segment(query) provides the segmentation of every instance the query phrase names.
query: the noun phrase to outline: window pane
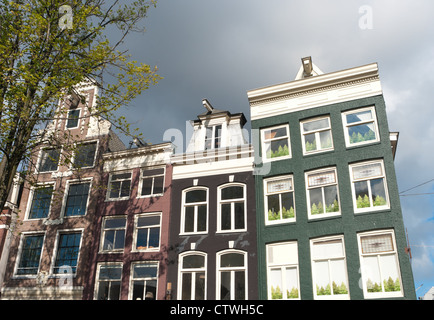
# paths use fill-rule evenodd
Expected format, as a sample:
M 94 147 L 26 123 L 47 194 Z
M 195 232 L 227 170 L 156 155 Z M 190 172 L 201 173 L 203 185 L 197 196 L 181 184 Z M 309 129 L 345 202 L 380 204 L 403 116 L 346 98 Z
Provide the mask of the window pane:
M 347 275 L 346 269 L 345 260 L 341 259 L 339 260 L 331 260 L 330 263 L 331 274 L 332 286 L 332 291 L 334 295 L 341 294 L 348 294 L 348 283 L 346 273 Z
M 164 176 L 159 176 L 154 178 L 154 183 L 153 194 L 159 194 L 163 193 L 164 183 Z
M 221 198 L 222 200 L 235 199 L 239 199 L 244 197 L 243 191 L 243 187 L 237 186 L 230 186 L 232 187 L 227 187 L 221 190 Z
M 310 134 L 304 135 L 305 143 L 305 148 L 306 152 L 314 151 L 318 149 L 317 144 L 316 137 L 315 133 Z
M 150 195 L 152 194 L 152 190 L 153 178 L 144 178 L 142 181 L 142 188 L 141 195 Z
M 351 144 L 356 143 L 367 141 L 374 140 L 376 139 L 376 135 L 375 128 L 373 123 L 369 123 L 371 124 L 364 124 L 360 125 L 352 126 L 348 128 L 348 132 L 350 141 Z
M 368 187 L 368 182 L 366 181 L 362 181 L 360 182 L 355 182 L 354 184 L 357 208 L 363 208 L 370 207 L 371 205 L 369 200 Z
M 113 246 L 115 235 L 115 231 L 111 230 L 112 231 L 105 231 L 104 235 L 103 250 L 113 250 Z
M 303 130 L 306 131 L 320 130 L 321 129 L 328 128 L 329 126 L 329 120 L 328 118 L 324 118 L 324 119 L 315 120 L 303 123 Z
M 334 186 L 330 186 L 324 187 L 325 206 L 325 210 L 327 213 L 332 212 L 338 212 L 339 210 L 337 187 L 336 185 L 332 185 Z
M 312 255 L 313 259 L 328 259 L 339 258 L 344 256 L 344 251 L 343 244 L 341 240 L 332 240 L 328 241 L 323 241 L 314 243 L 312 251 Z
M 183 263 L 182 267 L 183 269 L 190 268 L 203 268 L 205 264 L 205 257 L 200 255 L 190 255 L 183 257 Z
M 159 246 L 160 230 L 159 226 L 158 228 L 150 228 L 149 243 L 149 248 L 158 248 Z
M 184 232 L 193 232 L 194 230 L 194 213 L 195 207 L 191 206 L 193 207 L 185 207 L 185 215 L 184 228 Z
M 222 204 L 221 207 L 221 229 L 224 230 L 230 230 L 231 228 L 231 205 L 230 203 L 228 204 Z
M 371 187 L 372 197 L 372 201 L 374 206 L 382 206 L 387 205 L 386 195 L 384 183 L 384 178 L 379 178 L 381 179 L 375 179 L 370 181 Z
M 288 138 L 283 138 L 285 139 L 276 140 L 269 142 L 265 143 L 264 145 L 266 149 L 266 157 L 267 159 L 284 156 L 289 155 Z
M 192 274 L 190 273 L 183 273 L 182 276 L 182 288 L 181 299 L 184 300 L 191 300 L 191 296 L 192 280 Z
M 117 280 L 121 279 L 122 269 L 122 267 L 118 266 L 102 266 L 100 267 L 99 278 L 101 280 Z
M 331 291 L 329 275 L 329 266 L 328 261 L 322 261 L 314 263 L 315 283 L 316 294 L 319 295 L 331 295 Z
M 147 280 L 146 283 L 145 295 L 144 299 L 147 300 L 156 300 L 156 293 L 157 281 L 155 280 Z
M 32 203 L 29 214 L 29 219 L 44 218 L 48 217 L 53 189 L 53 185 L 48 187 L 46 187 L 35 189 L 33 195 Z
M 74 165 L 76 168 L 83 167 L 88 167 L 93 166 L 96 150 L 97 143 L 93 143 L 89 143 L 78 145 L 77 148 L 74 161 Z
M 393 251 L 394 249 L 393 245 L 392 236 L 391 234 L 381 234 L 383 235 L 366 236 L 361 238 L 361 242 L 362 252 L 363 254 L 370 253 L 376 253 Z
M 282 299 L 283 297 L 283 292 L 284 288 L 282 284 L 282 273 L 280 268 L 276 268 L 278 269 L 271 269 L 269 273 L 269 279 L 268 281 L 270 286 L 271 292 L 271 299 Z
M 286 137 L 287 135 L 287 128 L 285 127 L 280 127 L 282 128 L 278 128 L 269 130 L 265 130 L 265 134 L 264 136 L 266 140 L 282 137 Z
M 120 193 L 120 197 L 125 197 L 129 196 L 130 191 L 130 187 L 131 181 L 127 180 L 128 181 L 123 181 L 121 187 Z
M 41 159 L 39 167 L 39 171 L 42 172 L 53 171 L 57 170 L 60 156 L 60 150 L 58 149 L 44 149 L 41 155 Z
M 286 178 L 288 179 L 284 179 L 273 181 L 271 181 L 267 182 L 267 193 L 271 193 L 287 191 L 291 191 L 293 187 L 292 184 L 292 179 L 290 179 Z
M 365 285 L 368 292 L 382 292 L 382 284 L 379 266 L 378 259 L 375 255 L 371 257 L 364 257 L 363 260 L 363 265 L 364 269 L 361 270 L 365 273 L 368 269 L 370 273 L 366 273 L 365 278 Z
M 362 121 L 367 121 L 373 119 L 371 110 L 366 110 L 368 111 L 354 112 L 356 113 L 347 114 L 346 116 L 346 120 L 348 124 L 349 124 Z
M 60 235 L 59 241 L 59 245 L 55 265 L 55 269 L 54 273 L 58 273 L 60 268 L 64 266 L 71 266 L 73 274 L 76 272 L 77 260 L 79 251 L 79 247 L 81 238 L 81 233 L 72 233 L 70 234 L 66 234 Z
M 151 264 L 147 263 L 149 264 L 140 264 L 134 265 L 133 274 L 133 278 L 137 279 L 140 278 L 153 278 L 157 277 L 157 265 L 155 264 Z
M 238 202 L 234 204 L 235 208 L 235 229 L 243 229 L 245 228 L 244 209 L 244 202 Z
M 381 269 L 381 276 L 383 280 L 383 287 L 385 292 L 390 292 L 401 291 L 400 279 L 399 274 L 397 259 L 395 254 L 390 255 L 383 255 L 379 257 L 380 261 Z
M 104 228 L 106 229 L 111 228 L 120 228 L 125 227 L 126 222 L 126 218 L 124 217 L 120 217 L 122 218 L 116 218 L 106 219 Z
M 325 149 L 333 147 L 332 146 L 332 139 L 331 132 L 329 129 L 328 131 L 324 131 L 319 133 L 321 144 L 321 149 Z
M 204 300 L 205 298 L 205 273 L 203 272 L 197 272 L 195 275 L 196 280 L 195 285 L 195 300 Z
M 268 208 L 267 207 L 268 215 L 268 219 L 269 221 L 278 220 L 280 219 L 280 198 L 278 194 L 274 195 L 267 196 Z
M 293 267 L 294 268 L 287 268 L 285 269 L 286 275 L 286 291 L 287 299 L 295 299 L 299 298 L 298 279 L 298 275 L 297 268 Z
M 309 190 L 309 194 L 311 213 L 312 215 L 325 213 L 324 212 L 324 206 L 322 196 L 322 189 L 320 188 L 314 188 L 316 189 L 311 189 Z
M 198 207 L 198 213 L 197 220 L 198 218 L 197 225 L 197 230 L 198 232 L 202 231 L 206 231 L 207 213 L 207 209 L 206 205 L 201 205 L 199 206 Z
M 380 163 L 372 163 L 374 164 L 369 164 L 358 166 L 356 166 L 352 168 L 353 176 L 354 179 L 365 179 L 371 177 L 375 177 L 382 176 L 383 172 L 382 167 Z
M 84 215 L 86 212 L 90 183 L 86 183 L 82 184 L 73 184 L 69 186 L 67 202 L 65 211 L 65 215 L 68 216 Z
M 143 228 L 145 229 L 141 229 L 137 230 L 137 249 L 141 250 L 142 249 L 147 249 L 148 247 L 148 228 Z
M 308 183 L 309 187 L 325 185 L 326 184 L 336 183 L 336 179 L 335 172 L 333 171 L 329 171 L 327 172 L 323 172 L 316 174 L 312 174 L 308 175 Z
M 120 289 L 121 285 L 120 281 L 113 281 L 111 282 L 109 298 L 111 300 L 119 300 L 120 298 Z
M 23 245 L 21 254 L 20 263 L 17 272 L 18 275 L 33 274 L 37 274 L 39 267 L 40 256 L 41 254 L 43 242 L 43 235 L 38 235 L 36 236 L 26 236 L 23 241 Z
M 245 272 L 243 271 L 235 271 L 235 300 L 244 300 L 245 298 Z
M 143 300 L 144 298 L 145 285 L 145 281 L 137 281 L 137 280 L 133 282 L 133 295 L 132 299 L 135 300 Z
M 137 226 L 139 227 L 152 226 L 159 225 L 160 223 L 160 216 L 150 216 L 148 217 L 139 217 L 138 220 Z
M 73 128 L 78 126 L 80 111 L 80 109 L 74 109 L 76 110 L 72 110 L 68 111 L 68 118 L 66 127 L 69 128 Z
M 123 230 L 117 230 L 115 233 L 115 238 L 114 249 L 120 249 L 124 248 L 125 235 L 125 231 Z
M 110 187 L 110 193 L 109 197 L 111 198 L 115 198 L 119 197 L 119 193 L 121 185 L 121 182 L 117 181 L 113 182 L 111 182 Z
M 282 219 L 294 218 L 295 217 L 294 204 L 293 198 L 293 194 L 292 192 L 289 192 L 281 194 L 282 208 Z
M 227 253 L 229 254 L 224 254 L 221 256 L 220 267 L 243 267 L 244 265 L 244 256 L 243 254 L 233 253 Z
M 221 272 L 220 287 L 220 299 L 223 300 L 230 300 L 231 298 L 231 273 L 230 271 L 228 272 Z
M 164 175 L 164 168 L 159 168 L 155 169 L 145 170 L 142 172 L 142 177 L 152 176 L 159 175 Z
M 293 243 L 286 243 L 288 244 L 270 245 L 268 248 L 268 264 L 297 264 L 298 262 L 297 244 Z
M 206 200 L 206 190 L 193 190 L 186 193 L 186 203 L 205 202 Z

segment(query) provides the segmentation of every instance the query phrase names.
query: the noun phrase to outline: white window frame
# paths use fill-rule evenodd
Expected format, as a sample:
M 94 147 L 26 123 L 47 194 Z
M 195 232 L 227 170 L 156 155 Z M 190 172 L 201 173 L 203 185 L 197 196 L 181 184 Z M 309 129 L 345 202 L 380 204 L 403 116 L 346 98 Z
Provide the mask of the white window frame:
M 263 186 L 264 190 L 264 217 L 266 225 L 270 225 L 286 223 L 291 223 L 296 221 L 296 208 L 295 199 L 294 182 L 293 175 L 284 175 L 282 176 L 278 176 L 262 180 L 264 184 Z M 268 195 L 279 195 L 279 202 L 281 208 L 282 203 L 281 196 L 282 193 L 292 193 L 293 201 L 294 218 L 288 218 L 284 219 L 282 215 L 282 208 L 281 209 L 280 212 L 281 219 L 277 220 L 268 220 Z M 290 178 L 291 182 L 291 189 L 287 191 L 281 192 L 268 192 L 268 183 L 275 181 L 285 180 Z
M 342 115 L 342 121 L 344 128 L 344 135 L 347 149 L 349 147 L 359 146 L 363 145 L 370 144 L 380 141 L 379 133 L 377 116 L 376 115 L 375 106 L 368 107 L 355 109 L 343 112 Z M 370 140 L 354 143 L 350 143 L 350 137 L 348 131 L 349 127 L 367 124 L 371 124 L 369 123 L 373 123 L 374 128 L 376 137 L 374 140 Z M 371 111 L 372 119 L 349 124 L 347 122 L 346 115 L 362 112 L 366 111 Z
M 306 191 L 307 203 L 308 213 L 308 217 L 310 220 L 319 219 L 326 217 L 332 217 L 341 215 L 341 209 L 339 189 L 339 185 L 337 171 L 337 167 L 329 167 L 321 169 L 305 172 Z M 326 208 L 324 188 L 332 185 L 336 185 L 337 195 L 337 202 L 339 207 L 339 211 L 330 212 L 326 212 Z M 312 214 L 311 209 L 310 200 L 310 196 L 309 189 L 317 189 L 321 187 L 322 197 L 322 201 L 324 208 L 324 213 L 320 214 Z M 319 186 L 315 186 L 309 187 L 309 176 L 319 174 L 326 172 L 331 172 L 329 171 L 333 171 L 335 176 L 336 182 L 332 183 L 326 183 Z
M 204 145 L 204 150 L 208 150 L 217 149 L 221 147 L 222 147 L 222 137 L 223 125 L 221 124 L 214 124 L 216 125 L 206 126 L 204 128 L 205 132 Z M 216 136 L 217 128 L 218 127 L 220 127 L 220 136 Z M 210 129 L 212 133 L 211 132 L 211 137 L 207 137 L 207 130 Z M 207 141 L 211 140 L 211 147 L 209 148 L 207 148 Z M 216 149 L 216 140 L 219 139 L 220 147 L 219 145 Z
M 312 268 L 312 285 L 314 297 L 315 300 L 346 300 L 350 299 L 349 280 L 348 275 L 348 271 L 344 239 L 344 235 L 335 235 L 337 236 L 324 237 L 312 239 L 310 241 L 311 260 Z M 316 280 L 318 276 L 317 276 L 315 272 L 315 262 L 327 262 L 328 264 L 329 278 L 330 282 L 329 284 L 332 291 L 332 283 L 336 281 L 332 278 L 331 271 L 331 261 L 343 261 L 345 266 L 345 277 L 347 289 L 347 293 L 345 294 L 317 295 Z M 343 256 L 335 257 L 315 258 L 313 254 L 314 250 L 313 248 L 316 242 L 317 243 L 335 241 L 337 240 L 341 241 L 342 246 Z
M 289 124 L 281 124 L 281 125 L 270 127 L 260 129 L 261 135 L 262 162 L 268 162 L 286 159 L 288 159 L 292 157 L 291 145 L 290 136 L 290 131 Z M 272 143 L 271 142 L 275 140 L 282 140 L 284 139 L 288 140 L 287 141 L 289 154 L 288 155 L 271 158 L 267 158 L 266 153 L 266 143 L 268 142 Z M 273 129 L 278 129 L 280 128 L 286 128 L 287 135 L 284 137 L 280 137 L 275 139 L 271 138 L 270 139 L 266 139 L 265 134 L 266 131 L 275 130 Z
M 128 299 L 131 300 L 133 299 L 133 292 L 134 288 L 133 283 L 135 281 L 156 281 L 156 290 L 155 297 L 151 300 L 157 300 L 158 294 L 159 267 L 159 263 L 160 262 L 151 260 L 152 261 L 144 260 L 142 261 L 136 261 L 132 263 L 131 262 L 130 273 L 129 285 L 128 294 Z M 155 265 L 156 269 L 156 275 L 154 279 L 154 277 L 134 278 L 134 267 L 138 265 Z M 145 300 L 146 298 L 146 293 L 144 292 L 145 297 L 144 297 L 140 300 Z M 145 287 L 146 289 L 146 284 Z
M 181 253 L 178 257 L 178 282 L 177 299 L 182 301 L 182 293 L 183 281 L 182 283 L 183 274 L 187 273 L 191 273 L 192 277 L 191 284 L 191 300 L 196 300 L 195 288 L 196 280 L 196 276 L 200 273 L 205 273 L 205 277 L 204 284 L 205 282 L 204 295 L 204 300 L 207 300 L 207 253 L 198 251 L 188 251 Z M 183 268 L 183 264 L 184 258 L 188 256 L 194 255 L 201 256 L 204 258 L 204 266 L 200 268 Z
M 301 134 L 302 141 L 303 155 L 307 155 L 319 153 L 333 150 L 334 149 L 332 129 L 331 126 L 331 120 L 330 116 L 321 116 L 323 117 L 319 117 L 307 119 L 300 122 L 300 126 Z M 323 119 L 327 119 L 329 124 L 328 127 L 309 131 L 305 131 L 303 125 L 307 123 L 316 121 L 325 120 Z M 308 151 L 306 150 L 305 135 L 315 134 L 315 140 L 317 143 L 317 148 L 316 150 Z M 325 131 L 330 131 L 331 145 L 331 147 L 325 148 L 321 148 L 321 144 L 320 133 L 323 132 L 327 132 Z
M 237 183 L 229 183 L 222 185 L 218 187 L 218 195 L 217 226 L 217 233 L 243 232 L 247 231 L 247 202 L 246 198 L 247 186 L 241 183 Z M 243 196 L 242 198 L 223 200 L 221 198 L 221 194 L 223 189 L 228 187 L 243 187 Z M 231 229 L 223 230 L 221 224 L 221 208 L 222 204 L 231 204 Z M 244 228 L 238 229 L 235 228 L 235 203 L 240 203 L 243 202 L 244 212 Z
M 400 267 L 397 250 L 395 234 L 391 228 L 386 230 L 378 230 L 366 232 L 361 232 L 357 234 L 361 271 L 361 285 L 363 289 L 364 297 L 366 299 L 388 298 L 392 298 L 403 297 L 404 295 L 401 272 Z M 400 291 L 394 291 L 388 292 L 384 291 L 383 281 L 384 281 L 381 270 L 381 263 L 380 259 L 385 256 L 394 256 L 397 271 L 398 275 L 398 279 L 400 283 Z M 369 253 L 363 253 L 361 241 L 362 237 L 376 236 L 380 236 L 383 235 L 390 235 L 393 247 L 393 250 L 381 252 Z M 372 272 L 370 268 L 364 264 L 363 259 L 365 257 L 376 257 L 380 274 L 382 290 L 382 292 L 369 292 L 366 284 Z
M 216 300 L 221 300 L 221 294 L 220 290 L 221 286 L 221 273 L 229 271 L 231 273 L 230 296 L 231 296 L 230 300 L 234 300 L 235 288 L 235 271 L 244 271 L 245 296 L 243 300 L 248 300 L 248 256 L 247 252 L 239 250 L 233 249 L 228 249 L 218 252 L 217 251 L 216 268 L 217 280 L 216 289 Z M 232 267 L 221 267 L 221 256 L 231 253 L 239 254 L 243 256 L 244 260 L 244 266 L 240 267 L 236 266 Z
M 131 171 L 121 171 L 119 172 L 111 172 L 109 176 L 108 187 L 107 185 L 106 201 L 112 201 L 125 200 L 130 198 L 131 192 L 132 182 L 133 172 Z M 129 192 L 128 196 L 119 197 L 110 197 L 112 187 L 113 177 L 115 175 L 122 174 L 126 174 L 129 173 L 131 177 L 127 178 L 117 179 L 114 181 L 118 182 L 119 180 L 121 188 L 119 190 L 119 196 L 120 194 L 121 189 L 122 191 L 122 185 L 124 181 L 130 181 L 130 185 Z
M 209 189 L 206 187 L 202 187 L 196 186 L 198 187 L 191 187 L 183 190 L 182 195 L 182 206 L 181 221 L 180 225 L 181 229 L 180 231 L 180 235 L 206 234 L 208 233 L 209 210 Z M 189 191 L 202 190 L 206 191 L 206 201 L 191 203 L 193 204 L 186 204 L 186 195 Z M 190 206 L 195 206 L 194 213 L 194 225 L 193 230 L 195 231 L 189 232 L 185 232 L 185 209 Z M 196 207 L 200 205 L 206 205 L 206 226 L 205 231 L 197 231 L 198 213 L 198 207 Z
M 101 233 L 100 240 L 99 253 L 120 253 L 124 251 L 125 249 L 125 240 L 126 236 L 127 224 L 128 220 L 126 215 L 116 215 L 112 216 L 104 216 L 101 225 Z M 116 236 L 116 232 L 122 230 L 124 230 L 124 244 L 122 248 L 120 249 L 104 249 L 104 245 L 105 235 L 106 231 L 111 231 L 114 230 L 115 232 L 115 238 Z M 120 218 L 124 218 L 125 220 L 125 226 L 123 227 L 111 228 L 107 229 L 105 226 L 107 220 L 119 219 Z
M 120 283 L 119 297 L 118 300 L 120 300 L 122 291 L 122 287 L 123 267 L 122 262 L 103 262 L 97 264 L 97 268 L 95 281 L 94 296 L 94 300 L 98 300 L 99 286 L 100 281 L 106 282 L 119 281 Z M 105 267 L 108 266 L 120 267 L 121 271 L 121 276 L 119 280 L 111 280 L 113 279 L 105 280 L 100 280 L 100 271 L 101 267 Z
M 34 186 L 31 186 L 28 198 L 25 215 L 25 221 L 30 220 L 30 221 L 35 220 L 42 220 L 47 219 L 50 217 L 52 208 L 53 198 L 56 191 L 56 183 L 54 182 L 48 182 L 44 183 L 41 183 Z M 35 190 L 40 188 L 49 187 L 49 186 L 53 186 L 53 190 L 50 202 L 50 206 L 48 212 L 47 217 L 43 218 L 29 218 L 31 206 L 32 206 Z
M 84 141 L 78 142 L 74 144 L 74 146 L 75 150 L 74 150 L 72 159 L 70 167 L 70 169 L 75 170 L 79 170 L 93 168 L 95 167 L 99 148 L 99 140 L 86 140 Z M 82 167 L 75 167 L 75 163 L 77 152 L 78 151 L 76 151 L 79 145 L 83 145 L 85 144 L 96 144 L 94 157 L 93 162 L 94 163 L 90 166 Z
M 165 191 L 166 173 L 166 167 L 164 166 L 157 166 L 159 167 L 154 167 L 142 168 L 140 171 L 140 177 L 138 187 L 138 191 L 137 198 L 145 198 L 163 196 Z M 152 194 L 142 195 L 142 191 L 143 179 L 146 178 L 152 178 Z M 153 193 L 154 191 L 154 187 L 155 177 L 160 177 L 163 176 L 163 189 L 161 193 Z M 157 169 L 163 169 L 163 174 L 148 175 L 144 176 L 143 173 L 150 170 L 154 170 Z
M 369 212 L 385 210 L 390 209 L 390 201 L 389 196 L 386 176 L 384 164 L 384 160 L 375 160 L 371 161 L 366 161 L 350 164 L 350 177 L 351 181 L 352 197 L 354 212 L 357 213 Z M 381 206 L 375 206 L 373 205 L 371 184 L 368 182 L 372 180 L 379 179 L 382 178 L 384 187 L 386 200 L 386 204 Z M 381 175 L 376 175 L 371 177 L 356 179 L 354 179 L 353 168 L 362 166 L 369 165 L 372 164 L 380 164 L 382 173 Z M 370 203 L 370 207 L 362 208 L 357 208 L 357 202 L 355 186 L 355 182 L 361 182 L 363 181 L 367 181 L 368 191 L 368 196 Z
M 16 279 L 37 278 L 38 274 L 40 273 L 41 267 L 41 263 L 44 251 L 45 245 L 46 232 L 36 231 L 30 231 L 28 232 L 22 232 L 21 235 L 17 253 L 16 257 L 17 257 L 14 268 L 14 270 L 12 278 Z M 22 257 L 24 242 L 24 238 L 28 237 L 29 236 L 39 236 L 37 235 L 41 235 L 43 236 L 41 252 L 39 259 L 38 270 L 36 274 L 25 274 L 19 275 L 18 272 L 19 267 Z
M 65 123 L 65 129 L 69 130 L 78 128 L 80 125 L 80 119 L 82 111 L 81 108 L 77 108 L 73 109 L 68 109 L 67 111 L 67 115 Z M 78 110 L 79 112 L 77 120 L 77 125 L 73 127 L 68 127 L 68 123 L 70 119 L 69 116 L 70 112 L 76 111 Z
M 66 274 L 73 277 L 74 278 L 79 274 L 80 258 L 83 241 L 83 233 L 84 229 L 82 228 L 78 228 L 76 229 L 71 229 L 57 230 L 52 259 L 51 264 L 50 272 L 50 276 L 55 277 L 62 277 L 65 275 L 62 273 L 54 273 L 54 269 L 56 268 L 55 264 L 59 248 L 59 244 L 60 236 L 66 234 L 79 233 L 81 234 L 80 238 L 80 242 L 77 257 L 77 261 L 76 272 Z
M 60 164 L 62 156 L 62 152 L 63 148 L 49 147 L 44 147 L 39 150 L 37 163 L 35 169 L 35 173 L 43 173 L 41 174 L 50 173 L 54 173 L 59 171 Z M 47 149 L 58 149 L 59 151 L 59 159 L 58 161 L 56 170 L 44 171 L 40 171 L 39 168 L 43 159 L 43 155 L 45 150 L 49 150 Z
M 282 242 L 270 244 L 266 244 L 266 251 L 267 273 L 267 285 L 268 299 L 272 301 L 272 289 L 270 283 L 271 273 L 272 269 L 280 269 L 282 277 L 281 279 L 282 287 L 282 299 L 275 299 L 278 300 L 301 300 L 300 289 L 299 261 L 298 258 L 298 243 L 295 241 L 290 241 L 288 242 Z M 295 260 L 291 261 L 287 260 L 286 262 L 274 263 L 270 262 L 270 253 L 273 247 L 279 247 L 279 246 L 283 247 L 287 246 L 291 246 L 293 251 L 295 251 L 291 253 L 295 256 Z M 288 298 L 286 292 L 292 288 L 287 288 L 286 273 L 285 271 L 289 268 L 290 269 L 295 269 L 297 276 L 297 282 L 298 298 Z
M 65 190 L 62 203 L 61 214 L 61 218 L 77 218 L 84 217 L 86 216 L 88 212 L 89 204 L 91 197 L 93 178 L 94 177 L 89 177 L 91 178 L 85 178 L 80 180 L 78 179 L 68 180 L 65 187 Z M 69 194 L 70 186 L 76 184 L 86 184 L 84 183 L 89 183 L 89 191 L 86 204 L 86 210 L 84 215 L 80 215 L 66 216 L 65 213 Z
M 156 212 L 154 213 L 144 213 L 135 215 L 134 220 L 133 244 L 132 251 L 135 252 L 146 252 L 159 251 L 161 246 L 161 233 L 162 217 L 162 213 L 160 212 Z M 159 234 L 158 247 L 139 249 L 137 246 L 137 238 L 139 230 L 140 229 L 147 229 L 154 228 L 156 227 L 160 228 L 159 229 Z M 138 222 L 139 218 L 145 218 L 147 217 L 159 217 L 160 221 L 158 225 L 152 225 L 144 227 L 138 227 Z M 150 235 L 148 231 L 148 237 L 147 241 L 149 245 L 149 237 Z

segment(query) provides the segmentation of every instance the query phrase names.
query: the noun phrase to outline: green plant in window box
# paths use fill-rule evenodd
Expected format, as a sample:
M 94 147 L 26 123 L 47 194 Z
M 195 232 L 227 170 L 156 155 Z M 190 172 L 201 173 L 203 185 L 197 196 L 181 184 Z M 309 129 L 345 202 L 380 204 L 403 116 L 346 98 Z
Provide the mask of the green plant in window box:
M 278 285 L 275 289 L 272 285 L 271 287 L 271 298 L 274 299 L 282 299 L 283 297 L 283 295 L 279 286 Z
M 293 218 L 295 217 L 295 213 L 293 207 L 290 207 L 289 211 L 288 209 L 287 211 L 285 207 L 283 207 L 282 210 L 282 218 L 284 219 Z
M 295 299 L 299 297 L 299 293 L 297 288 L 293 287 L 290 292 L 288 289 L 287 292 L 287 298 L 290 299 Z
M 287 145 L 284 145 L 284 147 L 280 146 L 279 145 L 278 150 L 274 151 L 274 152 L 270 150 L 270 151 L 267 152 L 267 158 L 274 158 L 289 155 L 289 149 Z
M 343 281 L 339 287 L 335 282 L 332 283 L 333 289 L 333 293 L 336 294 L 348 294 L 348 290 L 345 284 L 344 285 Z
M 355 143 L 367 141 L 374 140 L 375 138 L 375 132 L 372 130 L 370 130 L 363 135 L 359 132 L 358 133 L 354 132 L 353 133 L 350 138 L 350 143 Z
M 316 146 L 316 142 L 314 139 L 313 143 L 311 143 L 308 141 L 306 141 L 305 148 L 306 148 L 306 152 L 314 151 L 318 148 Z

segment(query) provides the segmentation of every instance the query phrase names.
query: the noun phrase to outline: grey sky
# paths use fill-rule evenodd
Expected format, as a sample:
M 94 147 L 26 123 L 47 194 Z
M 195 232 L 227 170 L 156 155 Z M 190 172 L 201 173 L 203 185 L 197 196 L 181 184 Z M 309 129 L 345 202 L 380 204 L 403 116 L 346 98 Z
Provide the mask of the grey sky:
M 387 107 L 390 131 L 400 131 L 400 136 L 395 164 L 400 191 L 405 190 L 434 178 L 433 162 L 434 120 L 433 98 L 434 78 L 434 24 L 431 16 L 434 11 L 434 2 L 429 0 L 408 1 L 404 0 L 359 1 L 277 0 L 265 1 L 249 0 L 159 0 L 155 9 L 151 9 L 146 24 L 146 33 L 133 35 L 125 44 L 135 60 L 158 66 L 160 75 L 165 78 L 148 90 L 126 110 L 126 115 L 151 143 L 163 142 L 163 134 L 167 129 L 174 128 L 185 131 L 186 121 L 191 120 L 204 111 L 201 101 L 206 97 L 215 108 L 245 113 L 246 119 L 250 119 L 247 90 L 294 80 L 303 56 L 312 56 L 313 62 L 325 73 L 377 62 Z M 421 297 L 434 283 L 434 195 L 400 197 L 413 255 L 412 262 L 416 286 L 425 285 L 416 294 Z M 360 20 L 365 15 L 358 10 L 366 4 L 372 9 L 372 29 L 360 29 Z M 407 192 L 409 194 L 434 192 L 434 182 Z

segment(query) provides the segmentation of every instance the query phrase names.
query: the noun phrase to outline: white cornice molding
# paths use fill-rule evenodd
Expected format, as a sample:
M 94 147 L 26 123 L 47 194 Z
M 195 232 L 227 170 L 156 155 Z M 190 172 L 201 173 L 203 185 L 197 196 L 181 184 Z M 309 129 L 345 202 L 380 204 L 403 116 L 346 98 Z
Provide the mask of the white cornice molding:
M 248 91 L 248 97 L 251 109 L 251 119 L 253 120 L 315 107 L 371 96 L 382 94 L 377 63 L 367 65 L 345 70 L 311 77 Z

